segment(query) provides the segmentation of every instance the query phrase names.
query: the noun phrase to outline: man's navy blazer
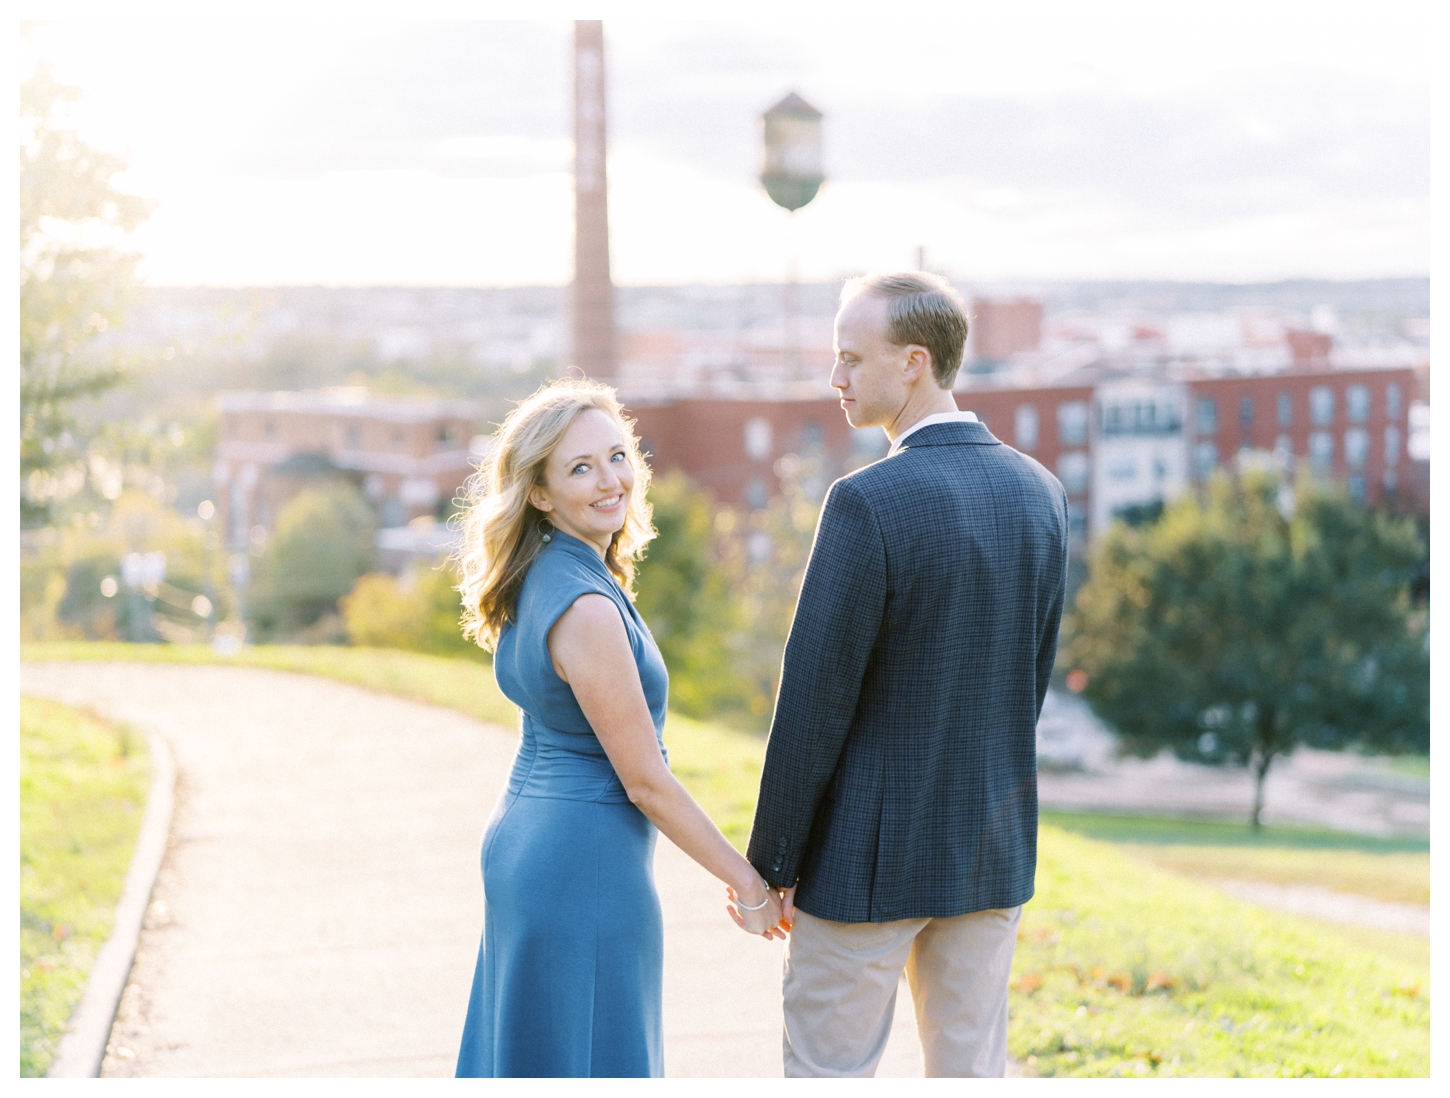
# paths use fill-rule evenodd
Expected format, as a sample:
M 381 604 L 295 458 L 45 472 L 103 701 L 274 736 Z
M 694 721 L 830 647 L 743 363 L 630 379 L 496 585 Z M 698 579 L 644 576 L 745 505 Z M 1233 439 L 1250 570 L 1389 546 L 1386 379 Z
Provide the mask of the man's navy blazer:
M 930 424 L 909 434 L 899 452 L 836 481 L 825 501 L 787 646 L 747 857 L 768 882 L 797 888 L 795 904 L 811 915 L 839 922 L 874 922 L 955 915 L 1022 904 L 1033 895 L 1037 828 L 1035 729 L 1054 663 L 1065 590 L 1069 523 L 1064 488 L 1041 464 L 998 441 L 980 422 Z

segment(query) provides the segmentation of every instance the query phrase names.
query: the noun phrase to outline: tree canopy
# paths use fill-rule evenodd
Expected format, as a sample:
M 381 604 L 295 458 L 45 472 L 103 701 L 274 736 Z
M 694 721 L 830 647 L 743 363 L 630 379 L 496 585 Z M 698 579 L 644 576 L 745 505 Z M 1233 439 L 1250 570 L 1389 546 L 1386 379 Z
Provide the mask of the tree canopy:
M 255 569 L 249 591 L 248 618 L 260 635 L 267 638 L 304 628 L 338 607 L 338 600 L 351 592 L 359 578 L 371 570 L 375 560 L 376 517 L 360 490 L 346 481 L 302 490 L 279 510 L 273 531 Z
M 1158 523 L 1135 528 L 1117 524 L 1099 542 L 1069 618 L 1065 654 L 1070 666 L 1088 673 L 1085 695 L 1100 716 L 1118 729 L 1124 751 L 1146 757 L 1166 746 L 1188 761 L 1252 765 L 1257 779 L 1253 823 L 1261 821 L 1264 778 L 1272 761 L 1302 745 L 1396 752 L 1429 750 L 1428 613 L 1411 602 L 1411 583 L 1425 553 L 1412 521 L 1366 509 L 1331 487 L 1304 480 L 1292 488 L 1265 474 L 1236 479 L 1216 478 L 1201 499 L 1188 495 L 1169 505 Z
M 54 502 L 80 489 L 86 481 L 86 454 L 76 405 L 81 398 L 97 396 L 122 378 L 116 360 L 94 353 L 94 339 L 120 322 L 136 285 L 136 255 L 122 247 L 123 238 L 150 214 L 151 203 L 118 189 L 114 180 L 127 166 L 121 159 L 86 145 L 69 121 L 67 108 L 80 95 L 76 89 L 57 83 L 42 62 L 20 88 L 19 267 L 22 516 L 29 522 L 45 521 Z M 119 489 L 103 492 L 113 499 Z

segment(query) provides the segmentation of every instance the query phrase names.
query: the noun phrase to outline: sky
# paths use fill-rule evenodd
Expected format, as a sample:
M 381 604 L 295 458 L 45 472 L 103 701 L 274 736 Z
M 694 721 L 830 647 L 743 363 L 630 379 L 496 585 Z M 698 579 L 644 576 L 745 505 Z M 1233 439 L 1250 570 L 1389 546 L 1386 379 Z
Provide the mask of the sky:
M 1417 3 L 1346 6 L 1224 2 L 1202 17 L 1163 20 L 1161 10 L 1209 12 L 1194 6 L 1015 4 L 1008 13 L 981 6 L 973 19 L 930 19 L 908 4 L 900 20 L 831 17 L 827 8 L 745 7 L 731 22 L 606 17 L 612 258 L 618 283 L 780 281 L 791 267 L 810 281 L 914 265 L 919 246 L 929 266 L 964 281 L 1155 278 L 1232 281 L 1428 275 L 1430 264 L 1431 7 Z M 86 93 L 76 118 L 89 140 L 127 156 L 126 187 L 159 203 L 135 238 L 152 284 L 514 285 L 567 283 L 572 267 L 569 21 L 345 19 L 316 6 L 312 20 L 69 19 L 38 24 L 20 50 Z M 792 89 L 823 111 L 827 184 L 794 219 L 772 205 L 760 187 L 760 112 Z

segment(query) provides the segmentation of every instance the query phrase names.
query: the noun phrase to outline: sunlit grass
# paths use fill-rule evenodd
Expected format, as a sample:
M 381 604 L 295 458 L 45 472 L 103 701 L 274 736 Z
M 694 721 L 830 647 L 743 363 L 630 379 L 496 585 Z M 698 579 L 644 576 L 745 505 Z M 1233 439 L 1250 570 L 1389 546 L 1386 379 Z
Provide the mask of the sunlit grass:
M 1025 911 L 1013 971 L 1011 1053 L 1031 1072 L 1049 1075 L 1350 1076 L 1429 1074 L 1429 968 L 1370 948 L 1319 924 L 1239 903 L 1214 889 L 1163 871 L 1108 845 L 1045 826 L 1041 833 L 1036 895 Z
M 144 810 L 151 773 L 144 737 L 79 711 L 48 701 L 20 698 L 20 1075 L 44 1076 L 82 991 L 99 948 L 109 935 Z
M 1429 904 L 1429 842 L 1424 839 L 1352 835 L 1323 828 L 1296 826 L 1268 826 L 1255 831 L 1240 823 L 1103 813 L 1043 811 L 1042 821 L 1082 835 L 1120 844 L 1125 851 L 1165 869 L 1201 879 L 1236 879 L 1284 885 L 1311 885 L 1390 902 Z
M 1254 830 L 1245 822 L 1180 818 L 1122 813 L 1081 812 L 1045 809 L 1041 813 L 1042 821 L 1072 832 L 1107 841 L 1143 844 L 1197 845 L 1250 848 L 1255 847 L 1336 850 L 1353 849 L 1374 853 L 1429 852 L 1429 840 L 1409 837 L 1381 837 L 1352 834 L 1327 828 L 1295 825 L 1273 825 Z
M 1414 840 L 1380 840 L 1313 828 L 1268 827 L 1255 834 L 1242 824 L 1086 813 L 1043 813 L 1036 896 L 1026 909 L 1013 974 L 1011 1050 L 1029 1073 L 1065 1075 L 1424 1075 L 1428 1073 L 1428 942 L 1404 935 L 1317 923 L 1246 905 L 1191 877 L 1221 877 L 1311 884 L 1419 903 L 1429 844 Z M 486 666 L 403 652 L 342 648 L 258 647 L 224 658 L 203 647 L 105 645 L 35 645 L 22 650 L 24 659 L 143 659 L 199 663 L 227 662 L 321 675 L 452 708 L 512 728 L 517 719 Z M 759 736 L 671 714 L 665 732 L 673 770 L 738 847 L 747 839 L 766 741 Z
M 1368 853 L 1358 850 L 1339 850 L 1257 847 L 1253 848 L 1180 845 L 1124 845 L 1124 850 L 1165 869 L 1200 878 L 1253 880 L 1282 885 L 1310 885 L 1390 902 L 1425 905 L 1430 903 L 1430 859 L 1428 853 Z

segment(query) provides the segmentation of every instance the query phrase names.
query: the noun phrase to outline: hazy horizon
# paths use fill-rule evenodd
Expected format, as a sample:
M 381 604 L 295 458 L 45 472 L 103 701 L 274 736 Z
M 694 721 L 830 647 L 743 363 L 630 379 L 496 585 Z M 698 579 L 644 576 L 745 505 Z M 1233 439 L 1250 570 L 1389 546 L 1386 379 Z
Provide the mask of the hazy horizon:
M 1430 267 L 1430 9 L 1424 4 L 1383 4 L 1370 22 L 1304 6 L 1266 3 L 1199 20 L 1141 18 L 1133 6 L 1107 5 L 1087 20 L 1058 5 L 1040 5 L 974 22 L 605 22 L 611 137 L 609 169 L 614 277 L 621 286 L 782 282 L 793 251 L 803 281 L 830 281 L 865 270 L 914 266 L 918 246 L 932 267 L 961 282 L 1102 281 L 1261 282 L 1426 277 Z M 77 21 L 37 25 L 21 56 L 42 56 L 88 95 L 77 114 L 87 137 L 130 156 L 126 186 L 160 204 L 135 238 L 154 286 L 511 286 L 567 284 L 573 256 L 568 22 L 333 21 Z M 825 112 L 827 185 L 793 223 L 759 188 L 759 112 L 792 88 Z

